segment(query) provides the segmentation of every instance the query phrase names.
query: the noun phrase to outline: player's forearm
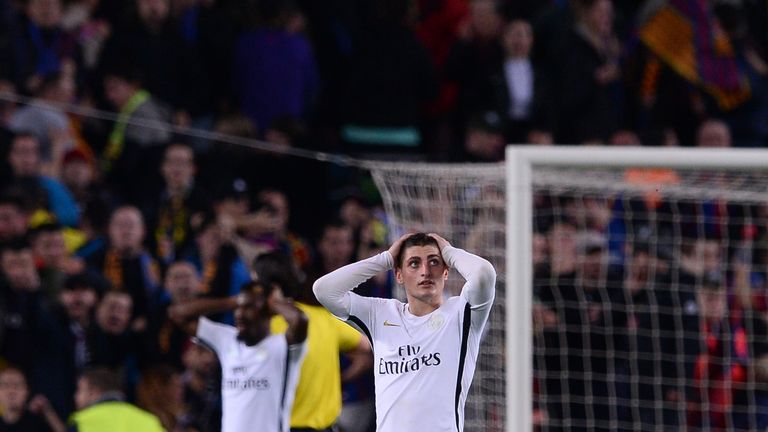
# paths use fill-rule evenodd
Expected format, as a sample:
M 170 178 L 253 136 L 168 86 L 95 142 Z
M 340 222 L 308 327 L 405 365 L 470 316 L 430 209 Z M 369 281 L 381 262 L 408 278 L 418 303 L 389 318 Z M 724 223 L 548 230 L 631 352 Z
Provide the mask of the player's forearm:
M 224 312 L 233 310 L 236 306 L 236 297 L 227 297 L 223 298 L 204 298 L 192 300 L 184 303 L 172 306 L 169 310 L 169 315 L 172 320 L 180 325 L 196 319 L 202 316 L 210 314 Z
M 455 268 L 467 282 L 467 295 L 471 306 L 477 306 L 493 301 L 495 290 L 496 273 L 491 263 L 485 259 L 461 249 L 449 246 L 443 248 L 441 252 L 446 262 L 451 268 Z
M 356 262 L 340 268 L 318 279 L 313 286 L 313 291 L 320 303 L 336 316 L 346 319 L 349 315 L 350 305 L 349 292 L 378 273 L 391 269 L 394 261 L 390 253 L 386 251 L 367 259 Z

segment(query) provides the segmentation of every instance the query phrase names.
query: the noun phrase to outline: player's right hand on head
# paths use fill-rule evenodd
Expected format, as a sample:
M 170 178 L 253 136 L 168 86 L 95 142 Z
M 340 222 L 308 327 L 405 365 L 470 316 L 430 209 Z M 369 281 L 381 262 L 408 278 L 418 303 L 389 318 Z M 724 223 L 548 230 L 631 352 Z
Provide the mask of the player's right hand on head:
M 411 236 L 411 233 L 407 233 L 403 235 L 391 245 L 388 251 L 391 255 L 393 259 L 397 259 L 397 257 L 399 253 L 403 243 L 405 239 Z

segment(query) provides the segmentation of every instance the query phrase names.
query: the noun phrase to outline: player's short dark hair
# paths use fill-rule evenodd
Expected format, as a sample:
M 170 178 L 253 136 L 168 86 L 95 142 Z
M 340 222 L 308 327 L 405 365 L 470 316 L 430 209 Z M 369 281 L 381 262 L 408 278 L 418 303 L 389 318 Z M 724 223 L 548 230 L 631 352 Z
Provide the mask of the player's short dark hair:
M 105 367 L 95 367 L 86 370 L 79 376 L 86 381 L 90 387 L 104 393 L 111 392 L 123 392 L 122 379 L 120 374 L 113 370 Z
M 396 268 L 401 268 L 405 257 L 405 251 L 412 246 L 425 246 L 432 245 L 440 249 L 437 240 L 427 234 L 428 233 L 415 233 L 411 235 L 404 240 L 397 257 L 395 257 Z
M 286 297 L 296 298 L 298 294 L 300 285 L 291 261 L 289 257 L 284 253 L 280 251 L 273 251 L 258 255 L 253 262 L 252 269 L 257 274 L 259 282 L 267 286 L 278 285 Z

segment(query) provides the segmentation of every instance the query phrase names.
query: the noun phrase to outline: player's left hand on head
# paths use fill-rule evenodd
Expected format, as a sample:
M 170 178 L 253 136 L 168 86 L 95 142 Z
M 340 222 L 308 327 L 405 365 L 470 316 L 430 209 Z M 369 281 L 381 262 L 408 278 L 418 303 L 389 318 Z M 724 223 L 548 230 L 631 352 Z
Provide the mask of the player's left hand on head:
M 447 240 L 435 233 L 429 233 L 428 235 L 436 240 L 441 251 L 446 247 L 451 245 L 450 244 Z

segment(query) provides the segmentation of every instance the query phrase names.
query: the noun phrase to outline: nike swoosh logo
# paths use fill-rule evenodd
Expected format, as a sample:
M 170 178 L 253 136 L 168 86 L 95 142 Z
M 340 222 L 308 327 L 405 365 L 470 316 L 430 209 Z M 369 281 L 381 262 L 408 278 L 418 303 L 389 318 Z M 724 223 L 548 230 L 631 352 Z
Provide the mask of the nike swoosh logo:
M 397 327 L 401 326 L 399 324 L 395 324 L 390 322 L 386 320 L 385 320 L 383 324 L 385 325 L 383 326 L 399 326 Z

